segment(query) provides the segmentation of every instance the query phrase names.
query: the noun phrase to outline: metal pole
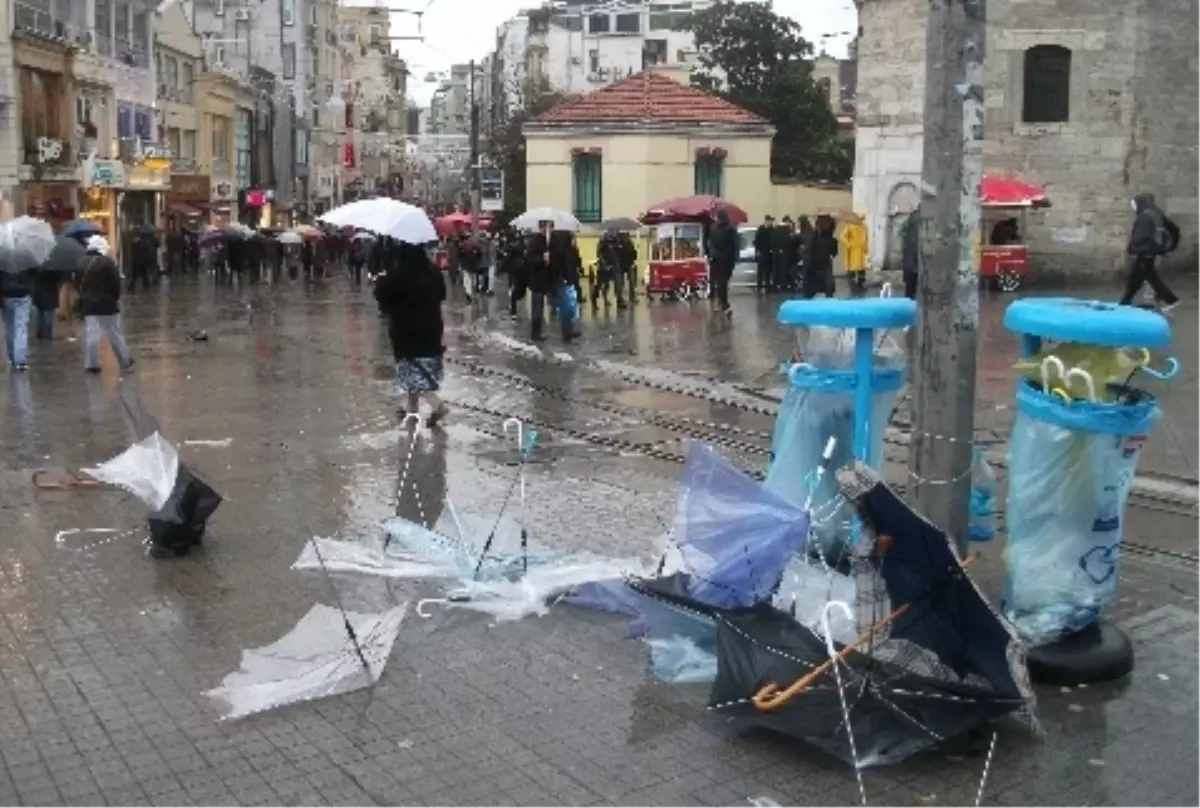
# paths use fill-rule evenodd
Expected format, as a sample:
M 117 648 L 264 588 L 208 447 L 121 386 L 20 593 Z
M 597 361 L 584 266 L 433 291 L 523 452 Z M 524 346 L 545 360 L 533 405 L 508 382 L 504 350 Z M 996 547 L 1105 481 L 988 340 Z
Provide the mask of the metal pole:
M 912 397 L 913 424 L 910 446 L 910 489 L 918 511 L 954 537 L 964 555 L 968 539 L 975 394 L 979 280 L 976 249 L 980 220 L 979 188 L 982 181 L 986 0 L 930 0 L 926 44 L 926 74 L 921 222 L 921 256 Z
M 479 130 L 480 118 L 475 91 L 475 63 L 473 59 L 469 64 L 470 86 L 470 154 L 471 186 L 470 197 L 472 238 L 477 247 L 480 245 L 479 210 L 481 202 Z

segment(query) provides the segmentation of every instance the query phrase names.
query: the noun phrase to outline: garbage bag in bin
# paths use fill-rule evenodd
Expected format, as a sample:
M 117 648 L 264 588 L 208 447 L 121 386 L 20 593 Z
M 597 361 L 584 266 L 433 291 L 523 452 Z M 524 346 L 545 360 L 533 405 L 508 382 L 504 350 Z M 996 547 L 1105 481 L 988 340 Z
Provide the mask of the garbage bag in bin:
M 1113 598 L 1117 583 L 1125 507 L 1137 468 L 1140 450 L 1160 411 L 1154 397 L 1134 390 L 1125 403 L 1065 402 L 1024 381 L 1017 392 L 1018 412 L 1010 440 L 1007 512 L 1006 578 L 1003 611 L 1030 645 L 1042 645 L 1087 628 Z
M 855 406 L 854 331 L 812 327 L 800 352 L 804 361 L 792 364 L 787 370 L 789 386 L 777 416 L 772 439 L 772 457 L 764 487 L 794 504 L 811 506 L 810 547 L 834 560 L 852 541 L 852 513 L 838 492 L 833 473 L 827 474 L 817 483 L 814 476 L 830 438 L 837 440 L 828 467 L 831 471 L 849 465 L 854 459 Z M 882 453 L 884 432 L 904 379 L 904 354 L 886 335 L 876 347 L 868 454 L 863 460 L 870 466 L 878 468 Z

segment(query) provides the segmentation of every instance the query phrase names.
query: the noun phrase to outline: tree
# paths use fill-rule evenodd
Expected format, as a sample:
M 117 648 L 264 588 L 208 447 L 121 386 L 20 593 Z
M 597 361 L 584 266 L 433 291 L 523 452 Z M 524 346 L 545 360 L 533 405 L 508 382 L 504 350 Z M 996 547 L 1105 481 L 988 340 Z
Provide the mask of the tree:
M 514 102 L 510 107 L 506 99 L 498 99 L 494 102 L 503 106 L 496 110 L 495 124 L 489 140 L 487 152 L 493 164 L 504 170 L 504 219 L 510 219 L 526 211 L 526 152 L 525 139 L 522 131 L 524 124 L 567 100 L 567 96 L 550 88 L 547 82 L 526 82 L 516 89 Z
M 772 143 L 771 170 L 773 176 L 846 181 L 852 173 L 853 145 L 838 139 L 836 118 L 829 107 L 827 95 L 813 80 L 812 44 L 803 37 L 799 23 L 775 13 L 766 0 L 719 0 L 707 9 L 692 13 L 680 27 L 693 33 L 699 56 L 699 66 L 692 71 L 692 84 L 769 120 L 777 130 Z

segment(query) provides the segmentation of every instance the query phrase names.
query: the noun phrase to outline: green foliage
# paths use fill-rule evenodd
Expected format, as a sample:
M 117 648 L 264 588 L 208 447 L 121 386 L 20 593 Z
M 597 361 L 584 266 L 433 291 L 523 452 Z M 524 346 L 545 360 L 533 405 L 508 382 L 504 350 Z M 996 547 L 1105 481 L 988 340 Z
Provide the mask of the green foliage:
M 547 84 L 536 85 L 526 84 L 517 95 L 517 104 L 513 110 L 497 110 L 497 116 L 487 149 L 488 156 L 494 165 L 505 170 L 505 218 L 512 218 L 526 211 L 526 163 L 525 140 L 521 130 L 526 122 L 550 110 L 567 99 L 567 95 L 551 90 Z
M 823 89 L 813 81 L 812 44 L 804 37 L 797 21 L 776 14 L 767 0 L 719 0 L 709 8 L 693 13 L 682 28 L 693 33 L 699 54 L 699 65 L 692 73 L 692 83 L 770 121 L 778 130 L 772 143 L 771 168 L 773 176 L 844 181 L 852 174 L 853 146 L 837 138 L 837 124 Z

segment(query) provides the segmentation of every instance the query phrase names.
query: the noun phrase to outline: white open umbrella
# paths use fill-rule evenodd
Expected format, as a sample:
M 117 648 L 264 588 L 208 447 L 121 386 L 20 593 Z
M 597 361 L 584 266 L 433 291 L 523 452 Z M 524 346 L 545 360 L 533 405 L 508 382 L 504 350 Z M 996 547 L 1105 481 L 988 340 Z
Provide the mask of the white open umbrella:
M 516 228 L 528 231 L 537 231 L 541 222 L 552 221 L 554 230 L 563 230 L 577 232 L 581 226 L 576 217 L 567 212 L 547 207 L 543 207 L 530 210 L 514 219 L 510 224 Z
M 51 227 L 47 222 L 28 216 L 21 216 L 9 222 L 0 223 L 0 271 L 18 272 L 40 266 L 47 260 L 56 243 L 56 239 Z
M 303 242 L 302 236 L 298 233 L 291 231 L 285 231 L 276 236 L 277 241 L 282 244 L 299 244 Z
M 421 209 L 393 199 L 382 197 L 352 202 L 334 209 L 319 217 L 321 221 L 340 227 L 353 227 L 391 237 L 400 241 L 415 244 L 423 244 L 437 241 L 437 236 L 432 223 L 425 212 Z

